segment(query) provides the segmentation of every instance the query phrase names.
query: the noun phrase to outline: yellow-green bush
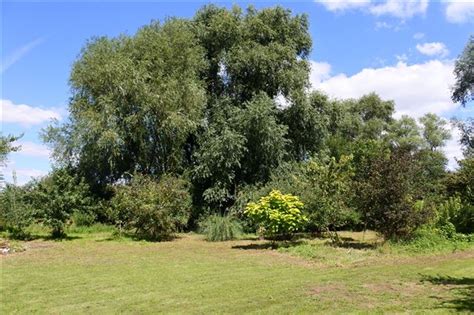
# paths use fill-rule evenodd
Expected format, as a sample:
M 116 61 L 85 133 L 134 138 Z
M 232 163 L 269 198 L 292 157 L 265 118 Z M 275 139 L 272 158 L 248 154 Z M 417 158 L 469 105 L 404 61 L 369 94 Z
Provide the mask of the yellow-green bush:
M 266 196 L 261 198 L 258 203 L 249 203 L 244 212 L 250 219 L 257 223 L 263 234 L 272 238 L 277 237 L 281 237 L 288 238 L 293 233 L 303 228 L 307 222 L 307 218 L 303 215 L 302 211 L 304 204 L 300 201 L 298 197 L 290 194 L 283 194 L 277 190 L 273 190 Z

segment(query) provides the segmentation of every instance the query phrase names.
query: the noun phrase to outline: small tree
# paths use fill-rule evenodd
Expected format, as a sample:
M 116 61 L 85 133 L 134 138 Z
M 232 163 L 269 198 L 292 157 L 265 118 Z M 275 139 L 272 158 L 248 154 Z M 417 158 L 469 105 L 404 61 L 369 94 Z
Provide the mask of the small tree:
M 383 153 L 378 157 L 373 160 L 368 176 L 365 180 L 358 183 L 358 195 L 360 202 L 360 206 L 366 211 L 366 215 L 369 225 L 377 231 L 381 233 L 386 239 L 398 239 L 410 236 L 415 229 L 428 221 L 432 213 L 430 208 L 418 209 L 415 205 L 417 200 L 423 199 L 422 183 L 419 182 L 419 165 L 409 150 L 403 149 L 398 149 L 390 154 Z
M 283 194 L 277 190 L 272 190 L 269 195 L 261 198 L 258 203 L 249 203 L 246 208 L 244 213 L 257 223 L 262 230 L 263 234 L 272 238 L 279 237 L 288 238 L 295 232 L 303 228 L 308 220 L 302 213 L 304 205 L 296 196 L 288 194 Z
M 93 201 L 89 193 L 89 186 L 82 180 L 73 175 L 70 170 L 63 168 L 54 170 L 51 174 L 37 182 L 36 186 L 33 191 L 32 205 L 41 221 L 52 228 L 52 237 L 57 238 L 65 236 L 65 227 L 71 220 L 71 215 L 75 212 L 87 212 L 92 205 Z

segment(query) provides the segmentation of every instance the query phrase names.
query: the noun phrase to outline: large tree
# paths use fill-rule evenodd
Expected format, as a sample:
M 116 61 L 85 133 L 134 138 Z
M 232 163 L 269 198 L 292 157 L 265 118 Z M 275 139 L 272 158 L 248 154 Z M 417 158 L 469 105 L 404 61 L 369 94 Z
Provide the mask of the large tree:
M 200 122 L 205 104 L 205 88 L 198 75 L 206 65 L 204 51 L 194 36 L 192 24 L 185 20 L 171 19 L 162 24 L 155 22 L 142 28 L 133 36 L 121 36 L 111 39 L 103 37 L 93 39 L 87 43 L 73 67 L 70 82 L 72 89 L 72 97 L 69 105 L 70 121 L 62 126 L 49 128 L 45 135 L 46 140 L 54 145 L 56 156 L 62 157 L 64 163 L 78 167 L 82 175 L 95 182 L 110 183 L 122 178 L 126 173 L 136 172 L 154 175 L 182 171 L 185 155 L 184 146 L 189 137 L 196 129 Z
M 267 181 L 271 170 L 288 156 L 289 141 L 295 139 L 287 136 L 288 128 L 281 119 L 281 110 L 274 100 L 279 96 L 291 99 L 304 94 L 308 84 L 309 65 L 307 59 L 311 46 L 307 17 L 303 15 L 294 15 L 288 10 L 279 7 L 257 10 L 250 6 L 245 12 L 236 6 L 230 10 L 211 5 L 203 7 L 192 19 L 169 19 L 162 23 L 155 22 L 143 27 L 135 35 L 112 38 L 102 37 L 90 40 L 83 49 L 72 69 L 70 81 L 72 94 L 69 106 L 70 118 L 66 124 L 49 127 L 44 133 L 44 139 L 54 147 L 53 153 L 59 163 L 74 167 L 96 187 L 130 178 L 130 174 L 139 173 L 159 177 L 166 173 L 189 173 L 194 182 L 195 200 L 223 208 L 234 199 L 236 188 L 240 185 Z
M 241 104 L 260 92 L 265 92 L 271 99 L 279 94 L 290 96 L 296 91 L 301 91 L 308 83 L 309 66 L 307 58 L 311 48 L 311 39 L 308 29 L 308 20 L 306 15 L 300 15 L 292 16 L 291 11 L 280 7 L 263 9 L 259 11 L 252 7 L 248 8 L 245 13 L 239 8 L 235 7 L 231 10 L 210 5 L 202 8 L 193 19 L 196 34 L 200 44 L 205 49 L 208 63 L 207 71 L 202 74 L 208 85 L 208 92 L 214 97 L 225 95 L 230 96 L 234 102 Z
M 474 100 L 474 36 L 471 36 L 469 39 L 463 52 L 457 60 L 455 64 L 454 73 L 456 77 L 456 81 L 452 93 L 452 100 L 455 102 L 460 102 L 463 106 L 471 100 Z
M 423 137 L 426 143 L 427 148 L 433 151 L 443 146 L 451 137 L 450 131 L 446 128 L 447 124 L 445 120 L 438 116 L 432 113 L 428 113 L 419 119 L 420 122 L 423 126 Z

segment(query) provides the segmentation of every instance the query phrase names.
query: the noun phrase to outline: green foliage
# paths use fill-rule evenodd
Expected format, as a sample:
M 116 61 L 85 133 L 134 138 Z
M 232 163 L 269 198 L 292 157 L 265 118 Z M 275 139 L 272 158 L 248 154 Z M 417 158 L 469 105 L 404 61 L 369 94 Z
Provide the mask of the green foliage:
M 459 162 L 459 168 L 454 172 L 449 174 L 445 182 L 446 188 L 449 196 L 460 199 L 461 209 L 457 216 L 457 219 L 453 223 L 456 227 L 457 232 L 464 233 L 474 233 L 474 157 L 469 156 Z
M 0 192 L 0 228 L 9 231 L 11 238 L 24 238 L 28 236 L 28 232 L 24 230 L 33 222 L 34 212 L 30 202 L 31 196 L 31 185 L 21 187 L 9 184 Z
M 205 50 L 209 66 L 204 75 L 207 81 L 209 94 L 216 98 L 225 95 L 232 95 L 234 102 L 242 104 L 258 93 L 263 92 L 271 98 L 280 93 L 289 97 L 294 91 L 302 91 L 308 82 L 309 65 L 307 60 L 311 47 L 311 40 L 308 30 L 308 20 L 306 15 L 300 15 L 292 16 L 291 11 L 280 7 L 257 10 L 250 6 L 244 14 L 240 8 L 235 7 L 231 10 L 210 5 L 199 10 L 193 20 L 195 27 L 195 32 L 200 44 Z
M 391 123 L 389 128 L 389 132 L 387 136 L 388 140 L 393 146 L 398 147 L 407 148 L 411 150 L 415 150 L 419 148 L 423 145 L 423 140 L 421 136 L 421 131 L 415 119 L 410 117 L 404 114 L 400 119 L 395 120 Z
M 243 213 L 246 203 L 250 201 L 254 202 L 263 196 L 267 195 L 271 190 L 276 189 L 282 192 L 297 195 L 304 205 L 303 212 L 308 220 L 307 228 L 313 231 L 322 231 L 335 230 L 358 221 L 358 215 L 351 205 L 352 193 L 351 189 L 352 183 L 352 178 L 354 171 L 351 164 L 352 160 L 351 156 L 344 156 L 338 161 L 332 157 L 316 157 L 303 162 L 283 164 L 273 172 L 270 181 L 264 186 L 243 188 L 232 210 L 240 214 Z
M 196 189 L 202 192 L 204 204 L 212 208 L 225 209 L 233 203 L 235 196 L 235 189 L 239 184 L 244 183 L 250 184 L 268 180 L 271 170 L 278 166 L 285 158 L 287 141 L 285 137 L 287 128 L 277 122 L 275 103 L 263 93 L 256 96 L 250 101 L 245 103 L 245 108 L 239 108 L 230 104 L 228 100 L 222 100 L 216 103 L 212 109 L 213 114 L 208 126 L 199 141 L 200 147 L 195 153 L 196 165 L 193 170 L 193 179 Z
M 373 93 L 364 96 L 356 100 L 354 99 L 335 101 L 330 107 L 327 114 L 330 118 L 329 129 L 330 133 L 326 142 L 330 155 L 338 158 L 342 155 L 349 155 L 355 150 L 357 150 L 357 143 L 363 143 L 371 141 L 380 141 L 384 139 L 389 132 L 390 127 L 393 121 L 392 115 L 394 111 L 394 105 L 393 101 L 384 101 L 377 95 Z
M 474 100 L 474 73 L 472 70 L 474 67 L 474 36 L 470 36 L 462 54 L 458 58 L 455 63 L 454 73 L 456 77 L 456 81 L 452 93 L 452 100 L 455 102 L 460 102 L 464 106 L 470 100 Z
M 445 144 L 445 142 L 451 138 L 451 134 L 446 128 L 447 122 L 443 119 L 432 113 L 429 113 L 419 119 L 423 127 L 423 136 L 430 150 L 433 151 Z
M 264 182 L 268 180 L 272 169 L 276 168 L 283 160 L 286 154 L 286 149 L 287 141 L 285 138 L 287 131 L 287 126 L 278 123 L 276 115 L 276 104 L 266 94 L 261 93 L 254 97 L 251 101 L 245 104 L 245 108 L 236 119 L 237 127 L 245 137 L 246 141 L 246 154 L 243 155 L 241 172 L 243 181 L 250 184 L 258 182 Z
M 9 153 L 14 152 L 20 150 L 21 146 L 15 146 L 13 143 L 22 137 L 22 135 L 18 136 L 9 135 L 7 136 L 3 136 L 0 131 L 0 182 L 3 182 L 5 180 L 4 175 L 2 172 L 2 169 L 5 165 L 6 160 Z
M 70 80 L 73 94 L 69 105 L 70 119 L 66 124 L 48 128 L 44 133 L 44 140 L 54 146 L 54 155 L 59 162 L 78 167 L 79 172 L 94 184 L 112 183 L 122 178 L 125 173 L 137 172 L 160 175 L 166 172 L 177 172 L 182 171 L 186 155 L 185 145 L 189 135 L 195 131 L 202 117 L 205 100 L 205 91 L 199 75 L 206 65 L 203 49 L 198 44 L 189 21 L 174 19 L 170 19 L 162 24 L 155 22 L 142 28 L 133 36 L 122 36 L 110 39 L 105 37 L 95 38 L 87 43 L 73 67 Z
M 307 222 L 307 219 L 302 212 L 304 205 L 299 199 L 298 197 L 288 194 L 282 194 L 279 190 L 274 190 L 269 193 L 269 195 L 261 198 L 258 203 L 249 203 L 246 208 L 244 213 L 259 225 L 262 230 L 263 234 L 273 238 L 279 236 L 286 238 L 290 236 L 295 232 L 302 229 Z
M 203 213 L 233 213 L 244 221 L 243 226 L 250 231 L 259 224 L 267 228 L 267 235 L 288 234 L 304 227 L 312 231 L 334 231 L 363 222 L 365 228 L 374 228 L 388 238 L 406 238 L 429 218 L 431 206 L 447 196 L 459 196 L 462 207 L 453 224 L 458 231 L 469 231 L 472 220 L 472 177 L 468 160 L 453 174 L 446 173 L 447 159 L 440 149 L 450 137 L 444 120 L 431 113 L 420 118 L 421 128 L 408 115 L 394 120 L 395 103 L 372 93 L 356 99 L 330 99 L 320 92 L 308 92 L 310 69 L 308 59 L 311 48 L 307 17 L 279 7 L 258 10 L 251 6 L 246 10 L 208 5 L 199 10 L 192 19 L 169 18 L 162 23 L 154 22 L 141 28 L 133 35 L 122 35 L 115 38 L 99 37 L 88 41 L 73 66 L 70 79 L 72 93 L 69 106 L 70 118 L 66 123 L 49 126 L 43 133 L 44 140 L 52 146 L 57 165 L 75 170 L 77 191 L 71 195 L 84 195 L 83 204 L 72 197 L 52 197 L 50 202 L 46 196 L 74 190 L 71 185 L 50 179 L 38 183 L 38 205 L 44 219 L 58 234 L 65 229 L 61 226 L 72 220 L 78 225 L 112 221 L 144 238 L 165 239 L 180 229 L 192 229 Z M 260 198 L 275 197 L 273 190 L 296 196 L 301 200 L 301 218 L 294 218 L 294 226 L 280 216 L 271 223 L 262 223 L 264 210 L 256 221 L 256 214 L 244 216 Z M 14 138 L 3 137 L 0 143 L 0 155 L 14 149 L 11 144 Z M 467 52 L 457 62 L 456 73 L 465 79 Z M 468 153 L 471 138 L 469 125 L 459 123 Z M 180 179 L 188 175 L 192 185 Z M 47 187 L 66 186 L 56 189 Z
M 242 234 L 242 228 L 239 222 L 234 218 L 228 215 L 223 216 L 215 214 L 208 216 L 199 222 L 199 227 L 200 233 L 205 235 L 206 240 L 211 241 L 224 241 L 231 240 L 235 239 Z
M 382 154 L 373 160 L 367 178 L 363 181 L 358 182 L 357 187 L 357 194 L 361 208 L 365 209 L 364 218 L 370 226 L 380 233 L 387 239 L 394 239 L 407 238 L 420 226 L 428 221 L 431 215 L 431 211 L 426 207 L 421 210 L 417 207 L 415 207 L 416 201 L 422 199 L 422 188 L 417 180 L 419 172 L 419 166 L 413 156 L 408 150 L 399 149 L 388 155 Z
M 207 205 L 213 208 L 225 208 L 232 201 L 237 180 L 237 175 L 240 171 L 242 158 L 246 151 L 245 143 L 247 139 L 237 129 L 235 119 L 239 114 L 241 110 L 231 104 L 229 99 L 221 99 L 212 106 L 211 110 L 212 114 L 209 118 L 209 126 L 204 126 L 204 131 L 198 139 L 198 148 L 194 154 L 195 165 L 192 171 L 192 176 L 195 192 L 196 203 Z
M 435 226 L 442 232 L 444 236 L 448 238 L 452 238 L 456 233 L 456 228 L 453 222 L 456 221 L 461 211 L 462 207 L 461 201 L 459 197 L 451 197 L 446 200 L 438 206 L 436 214 L 436 221 Z
M 330 107 L 331 105 L 327 96 L 317 92 L 313 92 L 307 97 L 300 98 L 293 100 L 292 105 L 283 109 L 281 114 L 282 120 L 288 127 L 287 137 L 291 142 L 287 143 L 288 150 L 296 160 L 302 161 L 315 154 L 323 148 L 324 143 L 328 136 L 329 123 L 331 119 Z
M 397 240 L 389 240 L 390 251 L 397 253 L 407 253 L 411 254 L 420 253 L 428 253 L 448 251 L 451 252 L 471 248 L 474 243 L 474 237 L 461 234 L 453 234 L 449 237 L 447 237 L 445 231 L 439 229 L 426 226 L 419 229 L 414 232 L 409 239 Z
M 85 183 L 83 179 L 74 176 L 69 169 L 60 168 L 52 171 L 51 174 L 34 183 L 34 188 L 32 192 L 32 205 L 39 220 L 48 226 L 52 228 L 52 237 L 61 237 L 65 235 L 65 226 L 71 223 L 71 218 L 74 212 L 85 213 L 90 213 L 94 205 L 94 201 L 90 194 L 89 186 Z
M 112 219 L 121 227 L 134 230 L 136 235 L 140 238 L 152 240 L 165 240 L 169 239 L 177 232 L 185 227 L 189 219 L 191 211 L 191 197 L 188 190 L 188 182 L 182 179 L 167 175 L 163 176 L 159 182 L 156 181 L 149 177 L 139 175 L 135 175 L 129 184 L 116 186 L 115 196 L 111 200 L 112 210 Z
M 0 165 L 2 165 L 5 161 L 9 153 L 17 151 L 22 147 L 13 145 L 13 142 L 17 141 L 22 136 L 11 136 L 13 135 L 4 136 L 0 134 Z
M 353 156 L 342 156 L 338 162 L 334 157 L 328 158 L 310 160 L 306 166 L 306 174 L 309 186 L 309 193 L 304 200 L 306 212 L 311 226 L 320 231 L 335 230 L 347 224 L 356 220 L 357 215 L 350 206 L 352 190 L 352 177 L 354 173 L 351 163 Z
M 72 215 L 72 220 L 75 226 L 81 227 L 84 226 L 89 226 L 93 225 L 96 221 L 96 215 L 93 213 L 87 213 L 79 211 L 75 211 Z
M 460 144 L 462 145 L 463 149 L 464 156 L 467 157 L 474 156 L 474 118 L 469 118 L 464 121 L 460 120 L 455 120 L 453 121 L 456 126 L 461 133 Z

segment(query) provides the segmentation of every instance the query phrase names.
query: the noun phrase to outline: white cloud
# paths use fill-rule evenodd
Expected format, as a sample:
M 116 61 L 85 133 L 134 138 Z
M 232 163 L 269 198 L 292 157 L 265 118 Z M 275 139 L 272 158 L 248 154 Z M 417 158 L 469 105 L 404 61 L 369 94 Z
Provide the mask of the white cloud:
M 25 156 L 40 157 L 44 157 L 49 158 L 51 152 L 50 151 L 46 146 L 36 143 L 27 141 L 19 141 L 15 142 L 16 147 L 17 146 L 21 146 L 21 149 L 17 152 L 12 154 L 27 155 Z
M 385 15 L 392 16 L 402 19 L 407 19 L 419 14 L 422 15 L 426 12 L 429 2 L 428 0 L 412 0 L 408 1 L 394 0 L 387 0 L 382 2 L 378 1 L 364 0 L 352 0 L 348 1 L 338 0 L 316 0 L 316 2 L 321 4 L 328 10 L 334 12 L 340 12 L 357 9 L 367 12 L 376 16 L 381 16 Z
M 324 6 L 327 10 L 332 11 L 343 11 L 345 10 L 359 8 L 368 6 L 370 4 L 370 0 L 316 0 L 315 2 L 319 3 Z
M 474 0 L 447 0 L 446 3 L 445 14 L 448 21 L 452 23 L 459 23 L 474 22 Z
M 4 174 L 6 183 L 14 183 L 13 174 L 14 172 L 16 175 L 16 183 L 19 185 L 23 185 L 30 181 L 31 179 L 41 177 L 47 175 L 49 171 L 32 168 L 16 168 L 16 165 L 14 161 L 8 162 L 7 167 L 0 168 L 0 172 Z
M 53 118 L 61 119 L 61 115 L 57 110 L 52 108 L 48 109 L 44 109 L 23 104 L 15 104 L 9 100 L 0 99 L 0 121 L 3 123 L 17 123 L 29 126 L 29 125 L 40 124 L 49 120 Z
M 422 54 L 429 56 L 439 56 L 444 57 L 448 55 L 449 51 L 446 47 L 444 43 L 438 42 L 432 42 L 430 43 L 418 44 L 416 45 L 416 49 Z
M 5 58 L 2 62 L 0 69 L 0 73 L 4 72 L 13 65 L 21 59 L 29 52 L 37 46 L 43 42 L 43 38 L 38 38 L 34 40 L 19 48 Z
M 385 22 L 386 21 L 377 21 L 375 24 L 375 29 L 378 30 L 383 29 L 392 30 L 396 32 L 400 31 L 402 28 L 404 24 L 404 23 L 393 24 Z
M 310 81 L 312 85 L 312 86 L 316 86 L 320 84 L 323 80 L 326 80 L 330 78 L 331 69 L 331 65 L 329 63 L 325 62 L 320 62 L 312 61 L 311 59 L 310 64 L 311 69 L 310 74 Z
M 395 100 L 397 115 L 407 114 L 414 117 L 419 117 L 428 112 L 433 112 L 439 114 L 454 109 L 458 106 L 450 100 L 450 86 L 454 83 L 453 66 L 452 62 L 434 60 L 419 64 L 409 65 L 400 61 L 396 65 L 377 68 L 366 68 L 351 76 L 340 74 L 329 76 L 330 65 L 323 63 L 312 62 L 320 67 L 313 67 L 310 78 L 313 88 L 321 90 L 334 97 L 343 98 L 356 98 L 371 92 L 377 92 L 382 98 Z
M 423 15 L 426 11 L 428 7 L 428 0 L 414 0 L 408 1 L 392 0 L 388 0 L 382 3 L 373 4 L 369 9 L 371 13 L 377 16 L 386 15 L 390 15 L 402 19 L 410 18 L 418 14 Z
M 420 32 L 418 32 L 414 34 L 413 37 L 414 39 L 419 40 L 425 37 L 425 34 Z
M 452 137 L 451 139 L 447 141 L 445 146 L 442 150 L 445 154 L 448 159 L 448 166 L 447 164 L 448 169 L 452 170 L 456 169 L 458 165 L 456 160 L 461 160 L 463 156 L 462 149 L 460 145 L 460 142 L 461 134 L 458 128 L 451 126 L 451 129 L 450 129 Z
M 398 62 L 406 62 L 408 61 L 408 57 L 407 54 L 403 53 L 404 54 L 398 55 L 395 56 Z

